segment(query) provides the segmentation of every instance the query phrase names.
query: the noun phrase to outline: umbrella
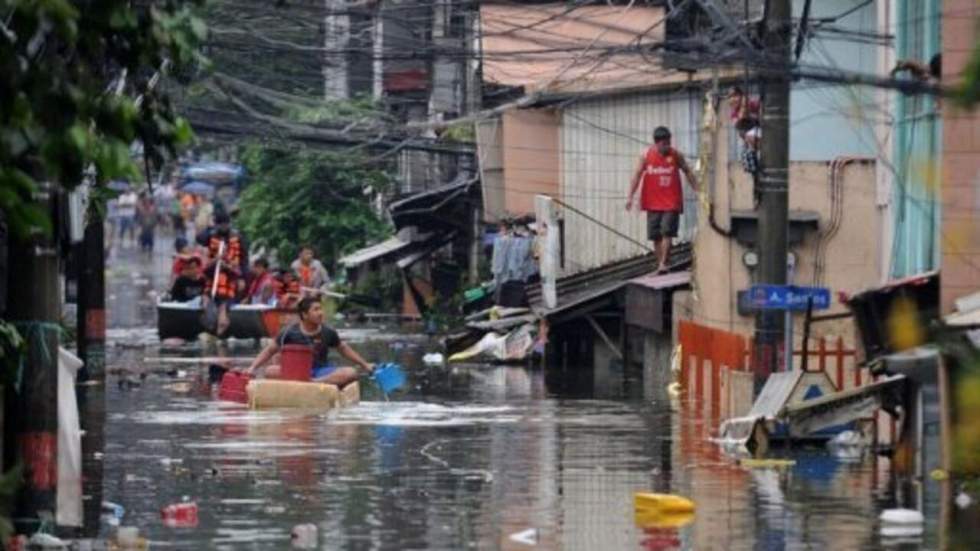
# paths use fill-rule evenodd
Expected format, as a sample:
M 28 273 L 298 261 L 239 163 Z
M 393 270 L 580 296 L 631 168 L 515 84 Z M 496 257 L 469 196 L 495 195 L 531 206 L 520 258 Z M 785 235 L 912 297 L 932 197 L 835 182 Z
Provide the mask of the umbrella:
M 232 182 L 242 177 L 243 173 L 243 169 L 241 166 L 227 163 L 215 162 L 203 162 L 201 163 L 196 163 L 185 168 L 183 172 L 186 178 L 197 180 L 206 180 L 210 182 L 218 182 L 223 183 Z
M 130 190 L 130 182 L 115 180 L 108 182 L 107 186 L 110 190 L 117 191 L 125 192 Z
M 192 181 L 180 187 L 180 191 L 193 194 L 209 196 L 213 194 L 214 190 L 214 186 L 205 182 L 197 181 Z

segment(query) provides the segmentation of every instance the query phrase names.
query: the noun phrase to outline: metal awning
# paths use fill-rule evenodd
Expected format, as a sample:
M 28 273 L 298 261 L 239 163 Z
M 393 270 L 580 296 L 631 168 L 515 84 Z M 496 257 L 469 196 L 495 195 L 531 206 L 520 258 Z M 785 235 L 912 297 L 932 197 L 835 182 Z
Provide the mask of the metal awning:
M 411 246 L 413 242 L 405 241 L 396 236 L 381 242 L 363 248 L 343 257 L 338 261 L 346 268 L 353 268 L 370 261 L 400 252 Z
M 401 255 L 396 264 L 401 269 L 407 269 L 417 262 L 443 247 L 455 239 L 457 232 L 451 232 L 446 235 L 440 237 L 432 236 L 428 236 L 425 240 L 413 243 L 415 245 L 410 252 Z
M 467 199 L 471 191 L 479 183 L 478 179 L 463 174 L 450 183 L 424 192 L 418 193 L 392 203 L 388 210 L 396 229 L 413 226 L 428 231 L 444 231 L 456 229 L 469 228 L 473 221 L 467 214 L 468 203 Z

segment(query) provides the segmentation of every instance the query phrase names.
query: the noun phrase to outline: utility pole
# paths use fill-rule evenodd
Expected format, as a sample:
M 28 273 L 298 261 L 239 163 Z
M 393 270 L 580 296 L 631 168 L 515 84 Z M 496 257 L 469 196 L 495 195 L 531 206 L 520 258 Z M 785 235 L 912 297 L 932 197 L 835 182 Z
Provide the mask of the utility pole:
M 787 283 L 788 232 L 790 74 L 791 47 L 791 0 L 770 0 L 765 23 L 763 66 L 760 72 L 764 79 L 764 103 L 762 110 L 761 174 L 758 179 L 759 203 L 758 208 L 759 284 L 783 285 Z M 760 310 L 756 319 L 754 366 L 757 391 L 771 373 L 779 368 L 785 328 L 782 311 Z M 792 354 L 792 350 L 784 350 L 783 354 Z
M 14 518 L 19 532 L 32 532 L 38 527 L 35 523 L 42 512 L 54 513 L 56 509 L 58 438 L 57 394 L 60 296 L 59 289 L 59 256 L 55 229 L 46 235 L 37 228 L 32 228 L 28 238 L 10 237 L 10 274 L 16 274 L 17 291 L 8 294 L 8 317 L 26 341 L 26 350 L 18 391 L 8 388 L 5 417 L 10 422 L 12 441 L 6 442 L 15 453 L 10 464 L 21 462 L 25 468 L 23 483 L 17 498 Z M 57 187 L 44 182 L 33 195 L 34 202 L 49 215 L 55 228 L 58 221 L 53 209 Z
M 83 534 L 88 537 L 96 537 L 99 531 L 102 499 L 104 436 L 105 418 L 105 355 L 106 333 L 105 288 L 105 248 L 104 221 L 102 212 L 94 203 L 87 208 L 84 238 L 80 246 L 77 303 L 77 344 L 78 356 L 84 363 L 79 373 L 78 381 L 91 383 L 78 387 L 77 395 L 82 432 L 82 446 L 83 494 L 88 497 L 83 502 Z
M 79 358 L 83 360 L 84 366 L 79 373 L 79 380 L 103 384 L 105 379 L 105 343 L 106 339 L 104 221 L 100 210 L 93 205 L 87 209 L 84 236 L 79 257 L 80 264 L 77 299 L 77 346 Z

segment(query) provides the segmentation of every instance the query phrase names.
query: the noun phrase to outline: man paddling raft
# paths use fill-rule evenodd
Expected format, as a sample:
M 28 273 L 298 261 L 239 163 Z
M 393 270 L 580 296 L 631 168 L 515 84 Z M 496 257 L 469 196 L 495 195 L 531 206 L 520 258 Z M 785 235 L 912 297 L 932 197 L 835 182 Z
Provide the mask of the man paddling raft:
M 351 367 L 336 367 L 328 364 L 328 355 L 330 348 L 335 348 L 345 358 L 368 373 L 373 372 L 374 366 L 366 361 L 353 349 L 342 340 L 337 332 L 323 323 L 324 314 L 320 302 L 312 297 L 307 297 L 300 300 L 297 306 L 299 321 L 285 328 L 273 342 L 263 349 L 246 370 L 251 375 L 264 366 L 284 345 L 300 345 L 311 346 L 313 353 L 313 366 L 312 377 L 313 381 L 335 385 L 339 388 L 358 380 L 358 369 Z M 270 366 L 265 372 L 267 378 L 279 378 L 280 366 Z

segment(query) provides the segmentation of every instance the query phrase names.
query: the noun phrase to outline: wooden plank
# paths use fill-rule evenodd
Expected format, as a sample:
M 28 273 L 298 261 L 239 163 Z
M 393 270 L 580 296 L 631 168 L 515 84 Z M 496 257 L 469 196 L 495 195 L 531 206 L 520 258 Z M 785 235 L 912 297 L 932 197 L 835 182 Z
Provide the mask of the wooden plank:
M 586 319 L 598 335 L 612 351 L 621 362 L 625 359 L 622 352 L 619 348 L 611 339 L 599 325 L 592 316 L 585 316 Z

